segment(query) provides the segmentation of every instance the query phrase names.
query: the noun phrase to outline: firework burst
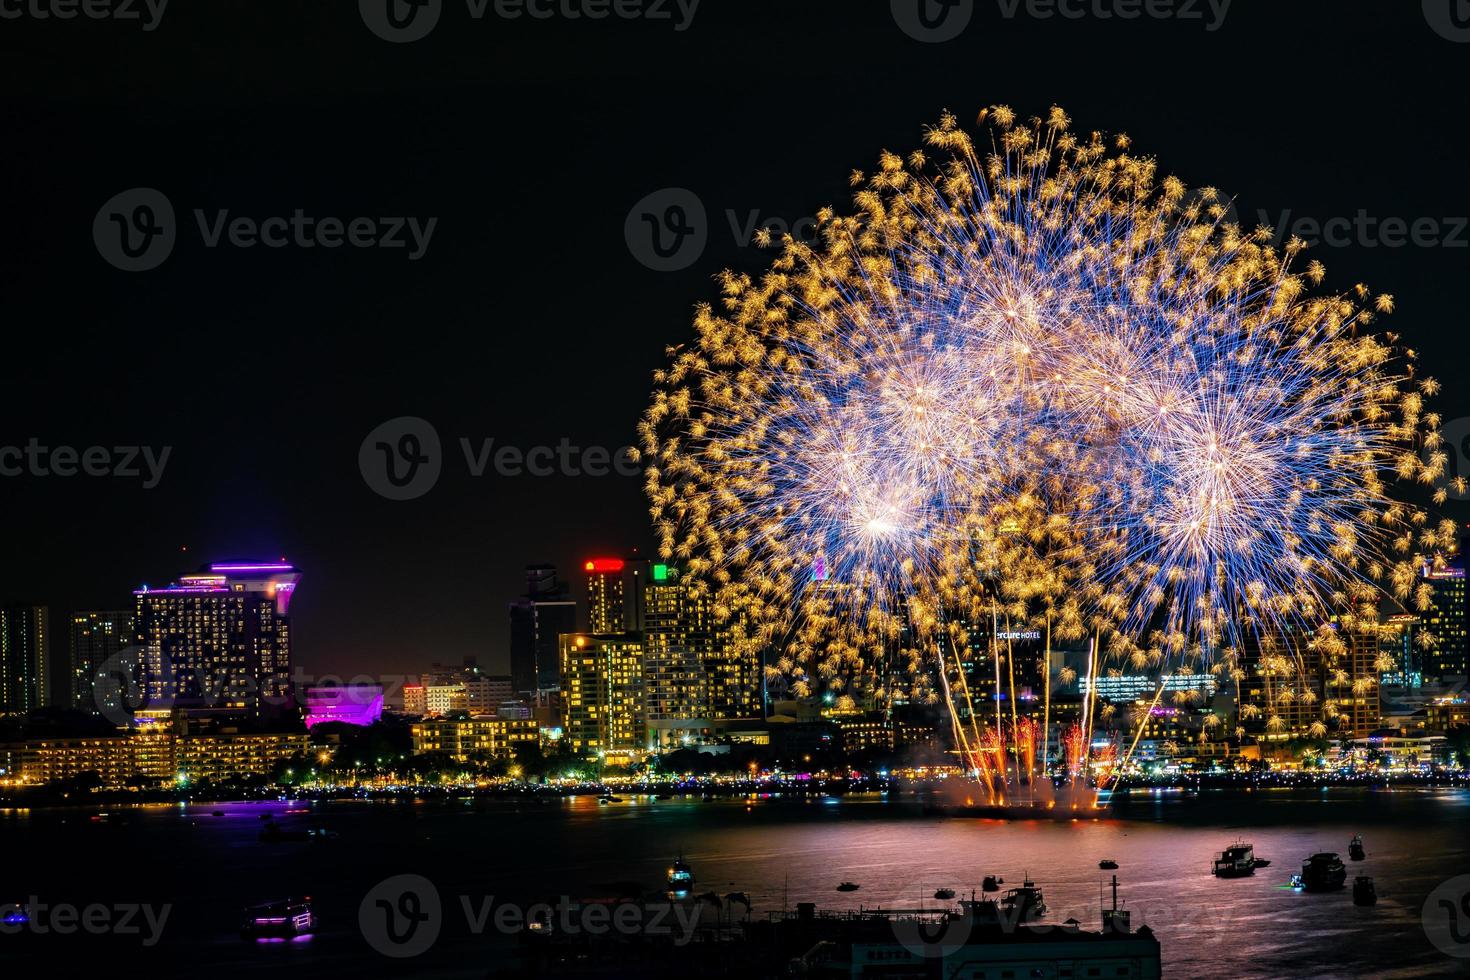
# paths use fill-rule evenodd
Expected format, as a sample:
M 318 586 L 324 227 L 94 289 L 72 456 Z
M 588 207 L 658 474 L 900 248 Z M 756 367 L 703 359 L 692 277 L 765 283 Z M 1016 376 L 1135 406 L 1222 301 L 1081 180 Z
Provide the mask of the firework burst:
M 694 341 L 672 349 L 640 431 L 659 550 L 708 580 L 737 643 L 766 655 L 770 677 L 798 697 L 827 692 L 856 704 L 896 697 L 955 700 L 957 624 L 1006 621 L 1046 627 L 1048 640 L 1091 636 L 1096 653 L 1145 665 L 1222 653 L 1248 632 L 1294 629 L 1307 633 L 1380 587 L 1411 601 L 1416 567 L 1450 543 L 1453 529 L 1396 500 L 1396 482 L 1434 483 L 1445 465 L 1424 400 L 1436 387 L 1375 323 L 1394 303 L 1359 286 L 1343 294 L 1312 294 L 1325 275 L 1319 262 L 1300 263 L 1301 246 L 1224 223 L 1225 203 L 1187 189 L 1119 137 L 1075 133 L 1061 109 L 1028 121 L 995 106 L 970 130 L 948 114 L 927 132 L 927 149 L 903 157 L 885 152 L 873 173 L 854 172 L 854 213 L 821 210 L 817 243 L 785 239 L 763 277 L 724 273 L 721 304 L 697 310 Z M 970 768 L 1004 769 L 1006 735 L 998 717 L 991 733 L 974 732 Z

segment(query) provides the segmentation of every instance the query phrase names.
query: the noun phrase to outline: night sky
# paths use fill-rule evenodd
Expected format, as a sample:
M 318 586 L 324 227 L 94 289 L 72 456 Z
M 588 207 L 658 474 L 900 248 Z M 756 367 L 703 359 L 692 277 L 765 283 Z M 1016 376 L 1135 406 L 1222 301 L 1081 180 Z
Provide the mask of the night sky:
M 1195 18 L 1031 17 L 1051 5 L 976 0 L 960 36 L 938 44 L 910 38 L 885 0 L 702 0 L 689 23 L 672 0 L 659 5 L 669 19 L 508 19 L 449 0 L 428 37 L 395 45 L 372 34 L 355 3 L 172 2 L 151 32 L 137 21 L 36 19 L 30 0 L 0 0 L 0 44 L 5 341 L 0 356 L 0 445 L 171 447 L 159 485 L 123 477 L 0 476 L 5 531 L 0 600 L 49 603 L 61 653 L 67 611 L 127 605 L 140 583 L 160 584 L 209 560 L 289 557 L 305 574 L 294 604 L 297 663 L 309 672 L 392 673 L 471 655 L 495 670 L 508 668 L 506 610 L 530 561 L 574 567 L 593 553 L 627 554 L 652 544 L 638 478 L 470 475 L 459 443 L 617 448 L 631 443 L 665 346 L 688 339 L 693 304 L 717 298 L 712 278 L 724 266 L 756 272 L 770 258 L 731 231 L 775 219 L 793 225 L 825 205 L 848 206 L 850 170 L 871 167 L 880 149 L 911 150 L 946 107 L 968 120 L 985 104 L 1007 103 L 1026 116 L 1060 103 L 1081 130 L 1123 131 L 1190 186 L 1218 185 L 1248 219 L 1431 219 L 1438 245 L 1394 245 L 1377 231 L 1307 253 L 1326 262 L 1331 289 L 1366 281 L 1399 303 L 1389 322 L 1447 385 L 1435 405 L 1449 421 L 1469 416 L 1463 298 L 1470 275 L 1470 194 L 1463 133 L 1470 97 L 1470 24 L 1458 30 L 1441 3 L 1235 0 L 1219 24 L 1207 3 L 1179 0 Z M 207 247 L 195 219 L 289 217 L 299 208 L 310 218 L 437 219 L 421 258 L 410 247 Z M 385 500 L 363 480 L 358 449 L 373 428 L 402 415 L 428 419 L 442 442 L 442 472 L 434 488 L 413 500 Z M 176 243 L 156 269 L 130 273 L 110 266 L 94 243 L 93 222 L 110 197 L 139 186 L 161 190 L 175 211 Z M 691 190 L 705 210 L 703 252 L 675 271 L 651 270 L 630 251 L 624 224 L 636 201 L 671 186 Z

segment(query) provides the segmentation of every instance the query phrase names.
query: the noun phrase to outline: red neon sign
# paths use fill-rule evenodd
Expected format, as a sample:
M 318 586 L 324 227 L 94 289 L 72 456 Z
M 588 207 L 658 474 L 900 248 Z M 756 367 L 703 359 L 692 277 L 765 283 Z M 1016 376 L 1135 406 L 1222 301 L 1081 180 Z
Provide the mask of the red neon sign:
M 623 570 L 625 562 L 621 559 L 600 558 L 587 561 L 584 566 L 585 570 L 589 572 L 618 572 Z

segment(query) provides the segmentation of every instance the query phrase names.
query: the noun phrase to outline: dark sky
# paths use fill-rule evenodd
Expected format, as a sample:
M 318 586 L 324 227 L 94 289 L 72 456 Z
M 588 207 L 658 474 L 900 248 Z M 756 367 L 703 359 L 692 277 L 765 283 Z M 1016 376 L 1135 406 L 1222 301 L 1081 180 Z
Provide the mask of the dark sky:
M 638 479 L 470 476 L 458 439 L 519 447 L 628 445 L 666 345 L 687 339 L 692 305 L 715 295 L 711 277 L 726 265 L 756 271 L 770 255 L 738 244 L 730 222 L 795 221 L 850 199 L 845 177 L 884 149 L 910 150 L 945 107 L 969 119 L 980 106 L 1004 101 L 1027 115 L 1061 103 L 1079 128 L 1126 132 L 1188 184 L 1221 186 L 1247 217 L 1433 219 L 1442 245 L 1392 247 L 1374 233 L 1315 249 L 1336 289 L 1364 280 L 1398 298 L 1393 322 L 1447 386 L 1437 405 L 1448 420 L 1468 417 L 1462 292 L 1470 280 L 1465 120 L 1470 99 L 1470 43 L 1432 3 L 1236 0 L 1213 31 L 1204 1 L 1186 5 L 1205 19 L 1034 18 L 1035 4 L 975 0 L 966 30 L 943 44 L 911 39 L 884 0 L 703 0 L 683 31 L 671 0 L 668 19 L 508 19 L 449 0 L 426 38 L 391 45 L 368 30 L 355 3 L 173 1 L 151 32 L 135 21 L 0 18 L 0 98 L 5 336 L 0 361 L 0 445 L 172 447 L 157 488 L 124 477 L 0 477 L 5 532 L 0 599 L 49 602 L 55 618 L 74 608 L 118 606 L 142 582 L 158 584 L 211 559 L 289 556 L 305 573 L 294 606 L 298 662 L 309 672 L 396 672 L 466 655 L 506 666 L 507 610 L 528 561 L 571 565 L 597 552 L 624 553 L 651 543 Z M 424 256 L 410 262 L 406 248 L 205 247 L 194 214 L 288 218 L 298 207 L 311 217 L 438 218 Z M 443 442 L 443 470 L 434 489 L 408 502 L 379 497 L 361 476 L 357 450 L 371 429 L 401 415 L 428 419 Z M 161 190 L 177 214 L 173 251 L 153 270 L 124 273 L 105 262 L 93 240 L 93 219 L 112 196 L 139 186 Z M 705 208 L 708 246 L 687 268 L 655 272 L 633 257 L 623 225 L 635 201 L 669 186 L 691 189 Z

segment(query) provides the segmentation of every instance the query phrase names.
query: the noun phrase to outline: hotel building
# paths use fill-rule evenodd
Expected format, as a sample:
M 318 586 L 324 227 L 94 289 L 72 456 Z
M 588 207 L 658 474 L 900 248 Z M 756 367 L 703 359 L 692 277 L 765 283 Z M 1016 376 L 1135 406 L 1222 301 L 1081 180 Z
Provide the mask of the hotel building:
M 588 632 L 596 634 L 609 634 L 622 633 L 628 630 L 627 601 L 624 578 L 625 563 L 622 559 L 610 558 L 599 558 L 586 561 L 583 566 L 587 576 Z
M 104 789 L 124 788 L 139 781 L 219 779 L 242 774 L 269 775 L 278 762 L 305 754 L 310 749 L 306 733 L 185 735 L 176 735 L 157 724 L 126 735 L 80 738 L 53 738 L 28 741 L 21 746 L 20 776 L 27 783 L 40 784 L 72 779 L 91 773 L 97 774 Z
M 69 698 L 71 707 L 94 714 L 100 714 L 103 706 L 98 703 L 98 672 L 135 641 L 134 614 L 130 611 L 86 611 L 74 613 L 71 618 L 70 631 Z
M 411 725 L 414 754 L 444 753 L 461 762 L 475 755 L 506 758 L 512 756 L 518 747 L 539 745 L 540 731 L 538 723 L 531 719 L 478 718 L 465 720 L 427 720 Z
M 291 705 L 291 643 L 289 603 L 301 575 L 289 563 L 215 563 L 200 573 L 182 576 L 177 583 L 161 589 L 142 588 L 135 593 L 135 617 L 140 656 L 140 688 L 149 705 L 215 708 L 262 714 Z
M 645 742 L 643 679 L 644 648 L 641 635 L 630 633 L 597 634 L 591 633 L 570 633 L 561 636 L 561 663 L 564 733 L 564 742 L 574 752 L 588 757 L 601 756 L 610 760 L 630 760 L 642 753 Z
M 48 607 L 42 605 L 0 606 L 0 712 L 29 712 L 48 704 L 48 672 L 50 659 Z
M 657 751 L 720 733 L 731 721 L 761 718 L 760 682 L 754 658 L 741 656 L 715 622 L 711 595 L 697 583 L 685 581 L 676 566 L 653 564 L 643 590 L 644 653 L 643 682 L 649 748 Z
M 1430 608 L 1421 613 L 1423 626 L 1437 641 L 1424 653 L 1423 675 L 1437 679 L 1452 676 L 1466 676 L 1470 660 L 1470 639 L 1467 635 L 1467 606 L 1465 558 L 1459 557 L 1450 562 L 1424 567 L 1420 573 L 1430 587 Z

